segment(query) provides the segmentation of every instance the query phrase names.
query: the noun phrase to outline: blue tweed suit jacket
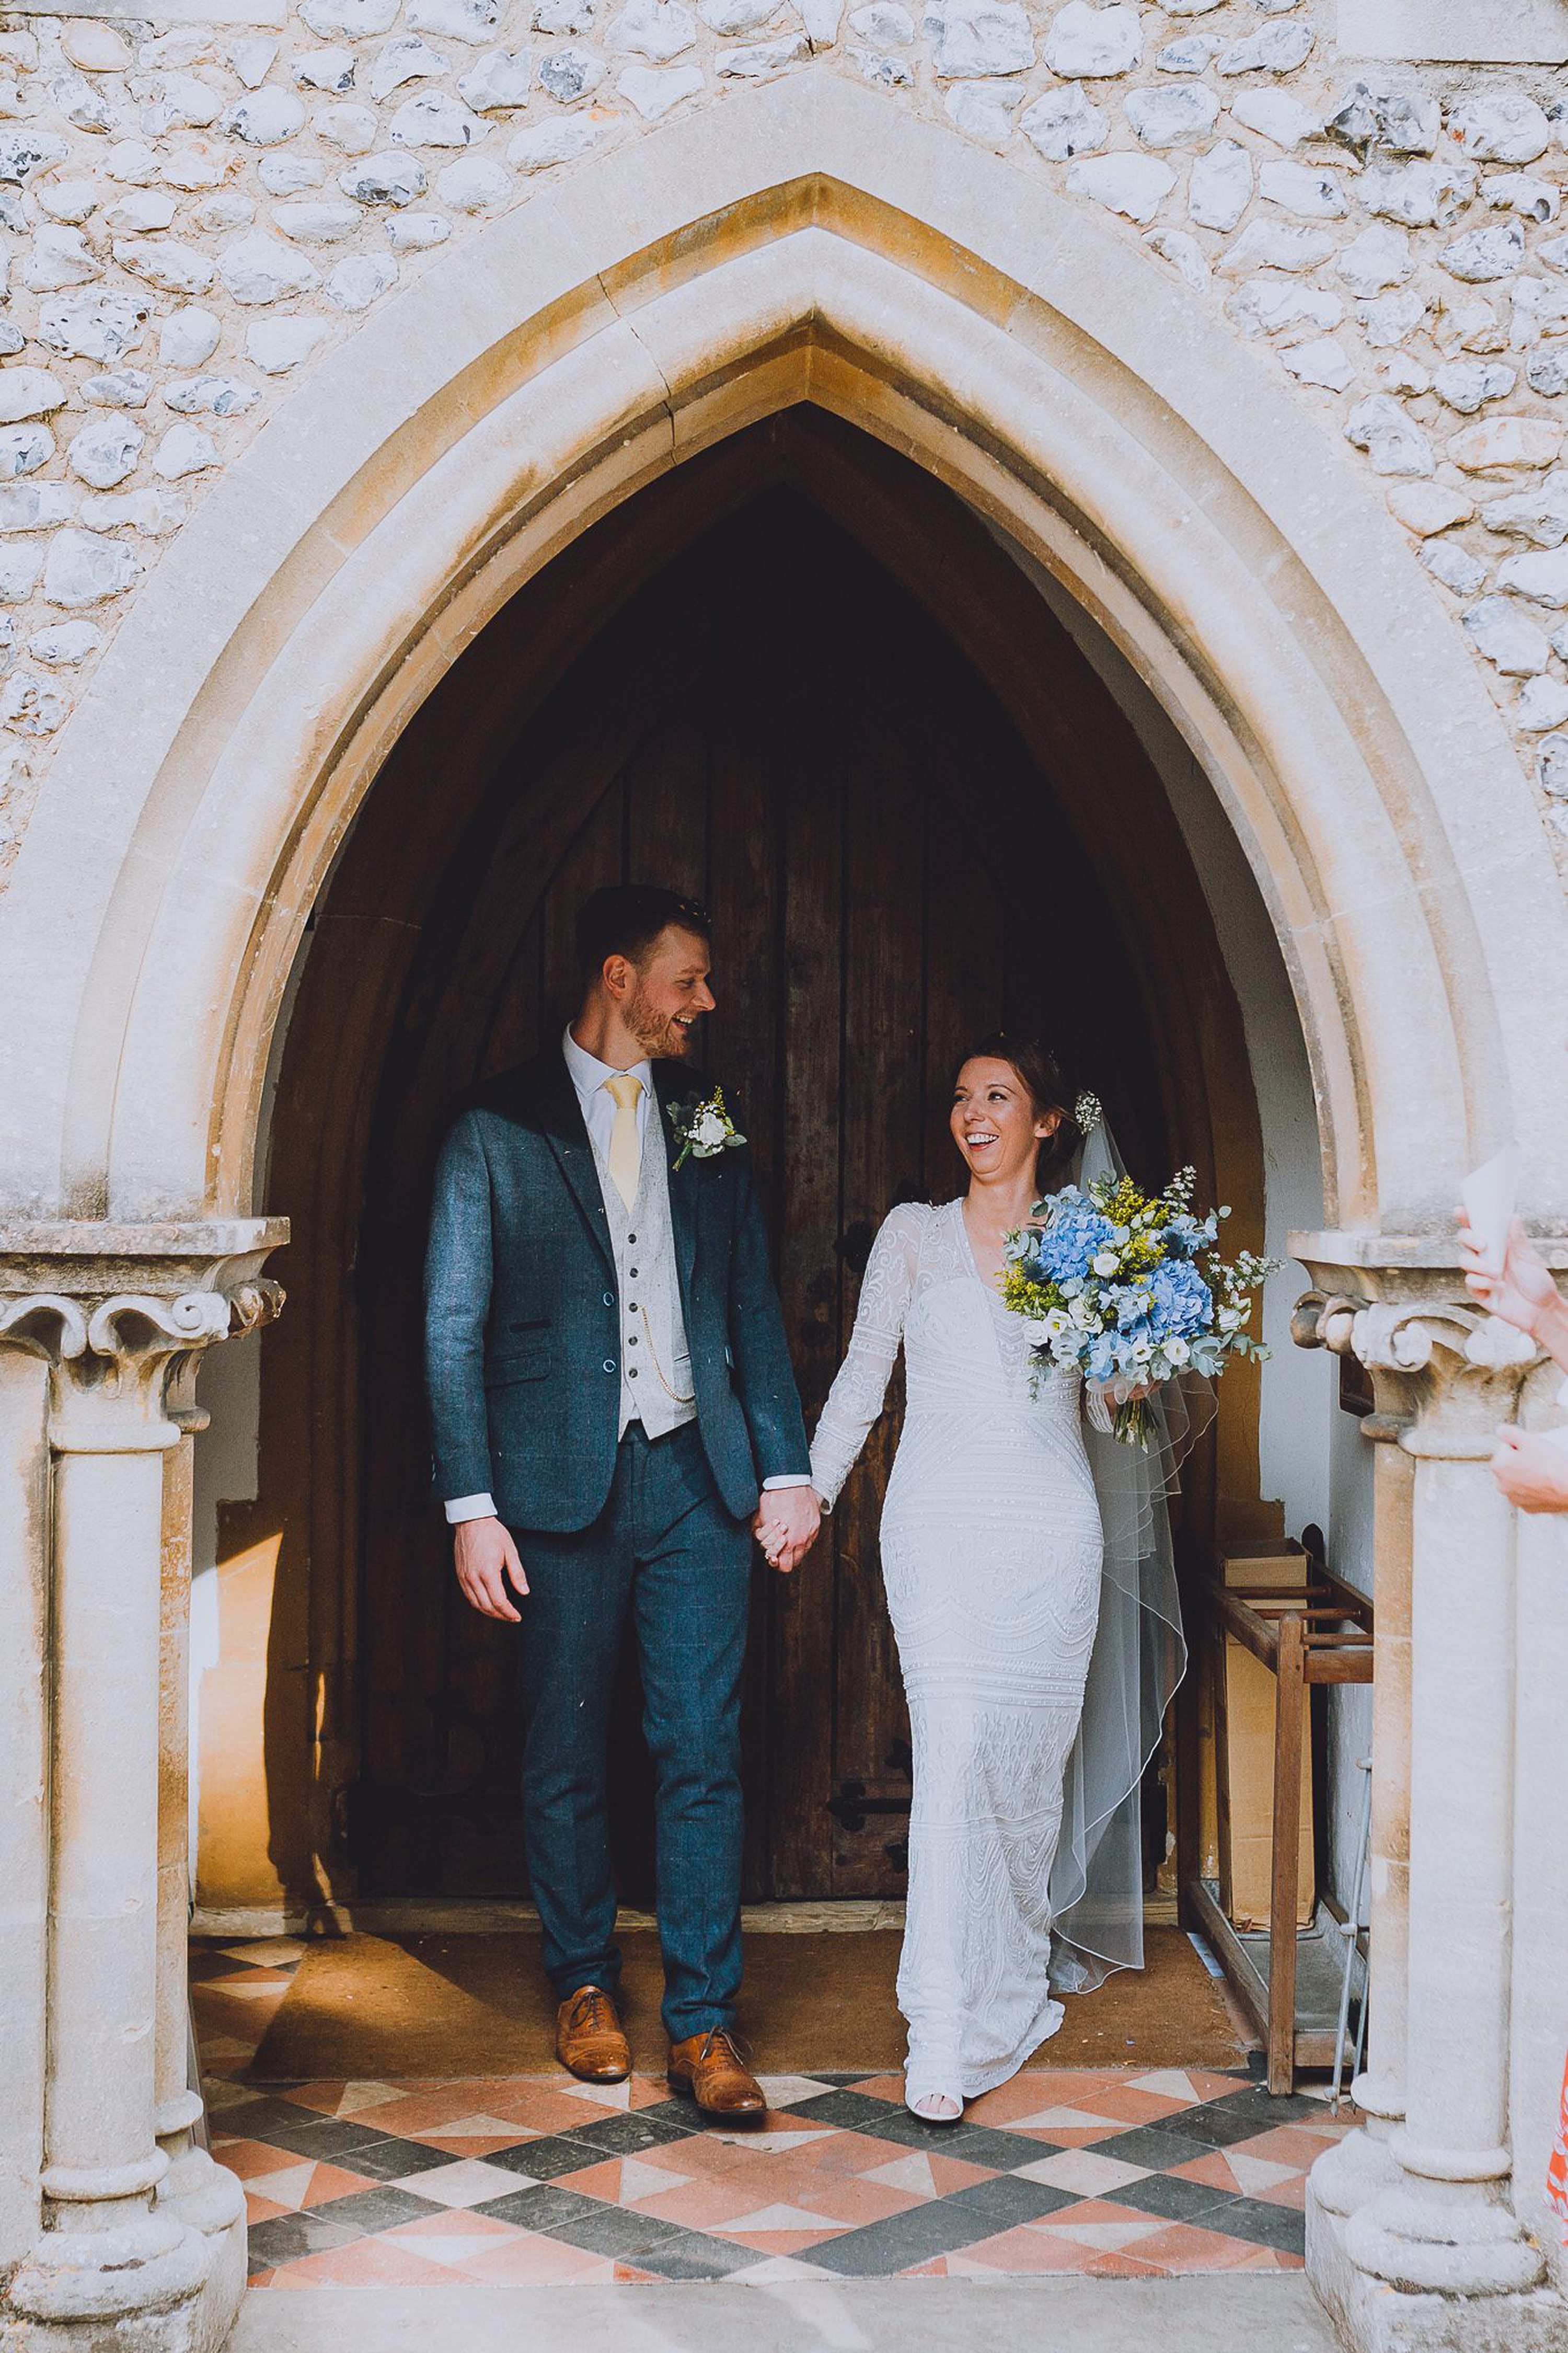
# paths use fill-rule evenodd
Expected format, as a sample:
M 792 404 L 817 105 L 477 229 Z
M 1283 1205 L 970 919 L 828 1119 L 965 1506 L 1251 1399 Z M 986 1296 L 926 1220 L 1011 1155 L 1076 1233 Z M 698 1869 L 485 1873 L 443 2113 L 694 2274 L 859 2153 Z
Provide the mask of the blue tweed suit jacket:
M 518 1528 L 564 1533 L 589 1527 L 605 1504 L 614 1473 L 620 1409 L 620 1330 L 616 1271 L 598 1176 L 581 1107 L 559 1048 L 491 1082 L 452 1127 L 438 1161 L 426 1276 L 426 1361 L 437 1493 L 443 1499 L 489 1491 L 503 1521 Z M 763 1478 L 808 1474 L 808 1449 L 747 1146 L 673 1168 L 678 1151 L 666 1107 L 710 1091 L 708 1080 L 681 1062 L 656 1062 L 647 1147 L 662 1135 L 671 1166 L 670 1200 L 680 1293 L 692 1366 L 700 1434 L 720 1497 L 736 1518 L 754 1510 Z

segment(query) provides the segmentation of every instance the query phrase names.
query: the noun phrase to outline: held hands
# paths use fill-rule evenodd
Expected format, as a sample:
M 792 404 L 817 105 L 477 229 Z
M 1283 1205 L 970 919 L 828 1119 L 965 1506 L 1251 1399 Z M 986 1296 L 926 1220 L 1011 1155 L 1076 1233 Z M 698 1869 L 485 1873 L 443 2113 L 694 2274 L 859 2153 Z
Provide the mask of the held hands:
M 763 1491 L 752 1524 L 752 1533 L 770 1565 L 784 1574 L 790 1573 L 805 1556 L 816 1538 L 822 1515 L 818 1498 L 808 1485 Z
M 459 1522 L 454 1532 L 455 1565 L 464 1596 L 475 1609 L 492 1619 L 521 1623 L 521 1614 L 506 1593 L 507 1580 L 520 1597 L 528 1595 L 529 1586 L 517 1547 L 509 1530 L 498 1517 L 493 1516 Z

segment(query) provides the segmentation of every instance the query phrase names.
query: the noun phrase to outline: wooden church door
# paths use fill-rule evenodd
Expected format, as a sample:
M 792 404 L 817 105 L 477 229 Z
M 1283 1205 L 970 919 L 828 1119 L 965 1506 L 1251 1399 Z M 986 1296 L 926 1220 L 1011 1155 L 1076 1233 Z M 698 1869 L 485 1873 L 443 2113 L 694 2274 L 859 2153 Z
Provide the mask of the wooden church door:
M 1082 1014 L 1096 900 L 1049 814 L 1048 795 L 990 699 L 930 623 L 848 540 L 793 492 L 773 491 L 709 536 L 605 631 L 517 746 L 491 829 L 454 879 L 408 1004 L 383 1098 L 363 1240 L 364 1769 L 353 1813 L 363 1892 L 476 1895 L 521 1891 L 513 1637 L 462 1607 L 429 1485 L 418 1360 L 419 1259 L 429 1165 L 456 1094 L 556 1038 L 572 1002 L 572 919 L 588 891 L 622 877 L 658 881 L 703 898 L 712 913 L 717 1006 L 699 1056 L 742 1104 L 771 1221 L 789 1340 L 810 1429 L 847 1345 L 869 1240 L 889 1205 L 955 1192 L 959 1166 L 946 1129 L 951 1065 L 965 1045 L 1004 1021 L 1070 1039 Z M 896 1380 L 889 1409 L 814 1553 L 788 1580 L 757 1564 L 747 1709 L 748 1894 L 806 1899 L 901 1894 L 910 1784 L 907 1720 L 879 1576 L 877 1521 L 901 1419 Z M 647 1775 L 627 1680 L 619 1763 L 624 1894 L 648 1900 Z M 1039 917 L 1043 875 L 1052 877 L 1050 921 Z

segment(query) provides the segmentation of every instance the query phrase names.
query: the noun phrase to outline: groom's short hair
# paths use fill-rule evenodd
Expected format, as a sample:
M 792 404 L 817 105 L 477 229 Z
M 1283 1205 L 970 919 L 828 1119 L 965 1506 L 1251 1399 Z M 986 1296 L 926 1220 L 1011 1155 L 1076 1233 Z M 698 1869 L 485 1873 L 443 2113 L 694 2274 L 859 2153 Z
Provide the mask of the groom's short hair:
M 658 935 L 672 925 L 686 929 L 708 943 L 712 934 L 708 910 L 694 899 L 658 886 L 634 883 L 605 887 L 594 892 L 582 907 L 577 919 L 576 938 L 580 972 L 585 984 L 596 981 L 610 955 L 622 955 L 640 968 Z

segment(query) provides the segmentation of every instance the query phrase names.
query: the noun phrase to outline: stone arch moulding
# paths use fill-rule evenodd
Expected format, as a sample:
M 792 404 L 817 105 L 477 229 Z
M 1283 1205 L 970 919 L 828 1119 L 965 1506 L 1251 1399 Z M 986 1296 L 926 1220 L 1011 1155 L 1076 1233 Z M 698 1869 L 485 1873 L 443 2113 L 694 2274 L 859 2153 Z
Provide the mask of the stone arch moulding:
M 497 606 L 598 513 L 710 441 L 802 398 L 835 410 L 922 464 L 1068 584 L 1160 695 L 1206 769 L 1257 873 L 1289 970 L 1318 1087 L 1329 1221 L 1405 1232 L 1445 1222 L 1465 1160 L 1513 1132 L 1527 1147 L 1530 1207 L 1552 1217 L 1568 1159 L 1568 1107 L 1537 1079 L 1559 1037 L 1565 914 L 1529 786 L 1465 646 L 1363 475 L 1310 406 L 1150 254 L 970 142 L 838 79 L 799 76 L 736 95 L 603 152 L 443 256 L 319 364 L 203 502 L 139 597 L 58 745 L 15 875 L 0 959 L 12 1211 L 147 1219 L 249 1209 L 268 1050 L 303 924 L 358 802 L 412 709 Z

